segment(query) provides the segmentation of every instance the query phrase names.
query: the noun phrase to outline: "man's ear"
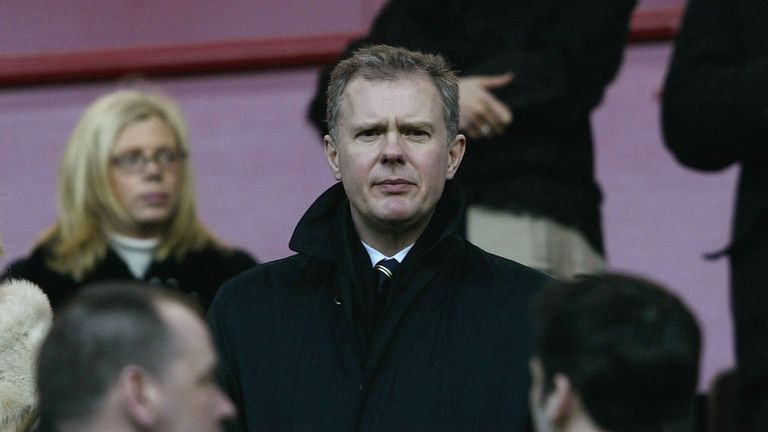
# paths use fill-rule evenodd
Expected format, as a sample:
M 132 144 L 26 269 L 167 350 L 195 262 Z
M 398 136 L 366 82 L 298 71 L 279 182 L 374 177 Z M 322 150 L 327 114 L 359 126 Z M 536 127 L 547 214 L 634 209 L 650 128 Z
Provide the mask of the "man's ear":
M 129 365 L 121 372 L 117 383 L 120 400 L 121 400 L 126 414 L 132 423 L 139 425 L 141 429 L 150 428 L 157 424 L 161 417 L 162 407 L 162 393 L 158 382 L 144 369 L 135 365 Z
M 572 384 L 567 376 L 561 373 L 558 373 L 553 376 L 553 388 L 550 393 L 546 396 L 546 414 L 554 424 L 560 425 L 573 416 L 576 405 L 575 396 Z
M 453 141 L 450 144 L 448 154 L 448 168 L 446 178 L 448 179 L 452 179 L 457 171 L 465 153 L 466 143 L 466 137 L 462 134 L 457 134 Z
M 326 157 L 332 173 L 335 179 L 339 181 L 342 179 L 341 175 L 341 171 L 339 167 L 339 155 L 337 145 L 333 140 L 330 135 L 325 135 L 324 140 Z

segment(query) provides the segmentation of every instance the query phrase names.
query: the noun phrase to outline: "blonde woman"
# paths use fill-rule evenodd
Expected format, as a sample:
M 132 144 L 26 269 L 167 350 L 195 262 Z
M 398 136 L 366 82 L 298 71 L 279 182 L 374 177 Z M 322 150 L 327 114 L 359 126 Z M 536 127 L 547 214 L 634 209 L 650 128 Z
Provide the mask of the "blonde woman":
M 61 162 L 59 180 L 59 218 L 53 227 L 44 233 L 29 257 L 11 265 L 3 276 L 30 280 L 43 288 L 55 309 L 85 284 L 107 279 L 135 279 L 158 283 L 194 295 L 206 309 L 221 283 L 256 264 L 253 258 L 243 251 L 227 247 L 213 236 L 198 219 L 190 166 L 186 124 L 177 105 L 164 96 L 132 90 L 122 90 L 101 97 L 89 106 L 73 131 Z

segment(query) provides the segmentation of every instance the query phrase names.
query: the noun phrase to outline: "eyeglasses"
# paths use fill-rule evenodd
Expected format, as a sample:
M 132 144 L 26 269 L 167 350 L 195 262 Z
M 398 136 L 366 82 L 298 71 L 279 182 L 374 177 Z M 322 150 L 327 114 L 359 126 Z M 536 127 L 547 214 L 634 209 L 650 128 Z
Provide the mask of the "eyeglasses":
M 125 173 L 136 173 L 143 172 L 150 162 L 154 162 L 160 169 L 167 170 L 177 167 L 178 163 L 182 161 L 186 158 L 186 154 L 182 152 L 173 150 L 161 150 L 150 156 L 145 155 L 140 151 L 133 151 L 122 155 L 111 157 L 111 164 Z

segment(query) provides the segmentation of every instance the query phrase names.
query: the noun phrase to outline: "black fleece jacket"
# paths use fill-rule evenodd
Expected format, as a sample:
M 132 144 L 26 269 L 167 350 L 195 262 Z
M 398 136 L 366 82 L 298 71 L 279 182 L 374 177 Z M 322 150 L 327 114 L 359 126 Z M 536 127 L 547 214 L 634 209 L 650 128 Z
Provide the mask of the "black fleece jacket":
M 201 250 L 190 252 L 182 259 L 171 257 L 161 261 L 153 261 L 144 276 L 144 281 L 161 285 L 195 297 L 203 310 L 207 310 L 220 286 L 228 279 L 255 266 L 257 262 L 247 253 L 238 249 L 222 249 L 209 247 Z M 26 279 L 38 285 L 47 294 L 54 311 L 77 293 L 82 287 L 95 282 L 118 280 L 135 280 L 126 263 L 112 250 L 108 249 L 106 255 L 84 279 L 77 281 L 71 275 L 61 273 L 50 268 L 46 262 L 50 252 L 45 247 L 37 247 L 29 257 L 15 261 L 0 275 L 0 279 Z

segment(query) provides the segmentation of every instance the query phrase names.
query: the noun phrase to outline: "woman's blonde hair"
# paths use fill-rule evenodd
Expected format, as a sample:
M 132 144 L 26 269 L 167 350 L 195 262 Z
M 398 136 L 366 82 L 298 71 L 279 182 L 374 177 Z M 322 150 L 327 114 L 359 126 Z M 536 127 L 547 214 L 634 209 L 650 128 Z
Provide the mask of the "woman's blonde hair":
M 173 101 L 163 95 L 135 90 L 121 90 L 100 97 L 87 108 L 72 133 L 60 164 L 58 205 L 60 214 L 57 223 L 45 233 L 39 243 L 49 250 L 48 265 L 57 271 L 71 275 L 76 280 L 82 280 L 107 253 L 107 232 L 116 225 L 129 222 L 129 217 L 114 194 L 109 178 L 109 169 L 113 147 L 119 135 L 126 126 L 154 117 L 163 120 L 174 134 L 178 151 L 189 155 L 189 150 L 186 124 L 179 108 Z M 180 169 L 180 195 L 177 207 L 170 217 L 155 254 L 157 259 L 164 259 L 171 255 L 181 258 L 189 252 L 219 243 L 201 223 L 197 216 L 192 175 L 189 162 L 182 161 Z

